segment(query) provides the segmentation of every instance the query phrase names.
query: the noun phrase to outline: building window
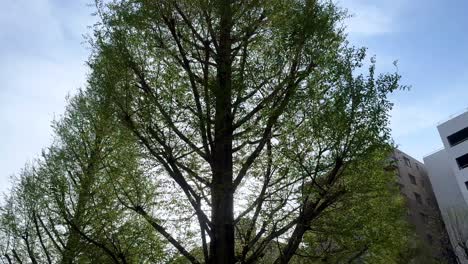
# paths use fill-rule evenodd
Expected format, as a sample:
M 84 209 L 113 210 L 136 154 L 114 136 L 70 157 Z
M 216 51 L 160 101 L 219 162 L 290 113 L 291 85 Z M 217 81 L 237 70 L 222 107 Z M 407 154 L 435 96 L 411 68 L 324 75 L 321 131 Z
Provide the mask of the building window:
M 409 158 L 405 157 L 403 157 L 404 161 L 406 165 L 407 166 L 411 168 L 412 166 L 411 167 L 411 162 Z
M 468 139 L 468 127 L 465 128 L 447 137 L 447 139 L 450 145 L 453 146 L 459 144 Z
M 408 174 L 411 182 L 412 184 L 417 185 L 415 176 L 414 176 L 410 174 Z
M 428 215 L 424 214 L 425 213 L 420 213 L 420 215 L 421 219 L 424 224 L 428 224 L 429 223 L 429 219 Z
M 402 191 L 404 187 L 404 185 L 400 183 L 397 183 L 397 185 L 400 191 Z
M 432 235 L 428 234 L 427 235 L 427 240 L 429 244 L 429 245 L 433 245 L 433 241 L 434 243 Z
M 426 199 L 426 204 L 428 205 L 432 205 L 432 200 L 429 198 Z
M 468 181 L 466 181 L 465 184 L 467 191 L 468 189 Z
M 419 171 L 420 169 L 418 164 L 416 163 L 415 165 L 417 170 Z
M 464 155 L 457 158 L 456 157 L 456 161 L 458 165 L 460 170 L 465 168 L 468 167 L 468 153 Z
M 423 204 L 421 195 L 417 193 L 414 193 L 415 198 L 416 200 L 419 204 Z

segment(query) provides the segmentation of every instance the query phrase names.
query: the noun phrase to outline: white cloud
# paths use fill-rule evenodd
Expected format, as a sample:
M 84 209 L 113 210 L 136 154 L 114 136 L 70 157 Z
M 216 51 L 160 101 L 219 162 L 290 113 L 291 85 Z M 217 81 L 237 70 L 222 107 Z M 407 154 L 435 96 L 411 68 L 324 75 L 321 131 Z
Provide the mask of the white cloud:
M 18 1 L 7 1 L 0 12 L 0 24 L 2 28 L 0 35 L 0 39 L 5 41 L 2 45 L 2 53 L 4 48 L 26 51 L 36 55 L 43 53 L 48 49 L 57 49 L 63 41 L 63 36 L 60 27 L 60 22 L 52 13 L 52 7 L 49 1 L 43 0 L 28 1 L 20 0 Z
M 420 101 L 415 101 L 408 103 L 396 103 L 395 106 L 391 112 L 391 123 L 392 135 L 399 148 L 415 158 L 422 161 L 423 156 L 432 151 L 439 148 L 442 145 L 437 132 L 437 122 L 444 118 L 444 111 L 441 112 L 442 106 L 432 101 L 429 101 L 425 104 Z
M 1 128 L 0 133 L 0 192 L 6 191 L 9 184 L 9 176 L 20 171 L 25 163 L 37 157 L 41 150 L 50 144 L 52 137 L 51 121 L 63 112 L 65 104 L 65 95 L 84 85 L 86 69 L 84 65 L 88 54 L 82 43 L 82 34 L 86 34 L 86 26 L 92 24 L 94 19 L 90 17 L 91 9 L 86 6 L 87 0 L 73 1 L 35 0 L 7 0 L 0 11 L 0 58 L 0 119 Z
M 426 155 L 443 146 L 437 130 L 437 125 L 449 119 L 454 114 L 466 111 L 468 106 L 464 97 L 459 95 L 465 92 L 466 78 L 462 77 L 458 80 L 452 80 L 449 91 L 445 88 L 441 94 L 441 89 L 435 89 L 429 90 L 424 87 L 414 87 L 414 90 L 407 92 L 401 92 L 395 101 L 395 105 L 391 113 L 391 123 L 392 135 L 396 143 L 407 153 L 420 160 Z
M 402 4 L 400 0 L 385 0 L 381 1 L 361 0 L 338 0 L 338 5 L 347 9 L 351 17 L 346 20 L 347 32 L 352 35 L 363 36 L 372 36 L 392 32 L 396 30 L 396 21 L 399 13 L 402 7 Z
M 435 108 L 428 105 L 410 105 L 396 104 L 391 113 L 391 123 L 392 133 L 395 138 L 402 137 L 414 134 L 419 132 L 424 129 L 435 129 L 437 122 L 444 117 L 443 113 L 439 111 Z

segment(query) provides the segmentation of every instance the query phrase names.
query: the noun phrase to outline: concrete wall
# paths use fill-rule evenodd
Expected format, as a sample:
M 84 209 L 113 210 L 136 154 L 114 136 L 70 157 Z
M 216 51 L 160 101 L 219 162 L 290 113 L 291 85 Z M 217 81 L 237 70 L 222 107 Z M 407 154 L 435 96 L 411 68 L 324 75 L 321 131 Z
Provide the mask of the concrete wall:
M 447 152 L 443 149 L 431 155 L 424 157 L 425 166 L 428 171 L 428 175 L 431 182 L 434 193 L 437 198 L 438 204 L 442 213 L 446 212 L 446 209 L 452 207 L 464 207 L 466 204 L 458 182 L 454 173 L 453 168 L 450 164 Z
M 445 149 L 443 149 L 424 158 L 424 162 L 427 169 L 440 210 L 447 230 L 454 249 L 459 257 L 461 263 L 468 264 L 468 259 L 464 257 L 464 253 L 457 245 L 460 241 L 459 237 L 462 232 L 456 231 L 460 226 L 454 222 L 453 211 L 463 212 L 468 210 L 468 191 L 465 184 L 468 180 L 468 168 L 460 169 L 456 161 L 457 158 L 468 153 L 468 140 L 453 146 L 449 143 L 447 137 L 467 127 L 468 127 L 468 111 L 441 124 L 437 128 Z M 468 221 L 468 219 L 464 219 L 462 222 Z M 462 240 L 468 239 L 467 237 Z
M 446 156 L 446 161 L 452 170 L 460 190 L 463 196 L 466 203 L 468 204 L 468 190 L 465 185 L 468 180 L 468 167 L 460 170 L 456 161 L 456 158 L 468 153 L 468 140 L 456 145 L 452 147 L 449 143 L 447 139 L 448 136 L 468 126 L 468 111 L 462 114 L 441 124 L 437 127 L 440 136 L 445 148 Z
M 400 150 L 395 150 L 393 156 L 398 172 L 398 181 L 401 193 L 406 199 L 406 204 L 408 215 L 408 221 L 413 225 L 416 232 L 421 241 L 425 243 L 427 247 L 431 250 L 433 257 L 437 259 L 444 259 L 444 255 L 448 249 L 444 247 L 442 241 L 447 241 L 447 234 L 441 217 L 436 199 L 424 164 L 413 158 Z M 415 193 L 421 197 L 420 202 L 416 198 Z M 411 181 L 410 175 L 414 177 L 415 182 Z
M 463 253 L 457 246 L 457 239 L 453 233 L 454 227 L 451 219 L 449 215 L 451 210 L 458 208 L 462 210 L 464 209 L 468 210 L 468 208 L 457 180 L 448 153 L 443 149 L 424 158 L 424 162 L 427 169 L 429 178 L 433 187 L 433 190 L 437 200 L 442 216 L 444 222 L 449 235 L 450 240 L 455 251 L 463 264 L 468 264 L 468 260 L 464 260 Z

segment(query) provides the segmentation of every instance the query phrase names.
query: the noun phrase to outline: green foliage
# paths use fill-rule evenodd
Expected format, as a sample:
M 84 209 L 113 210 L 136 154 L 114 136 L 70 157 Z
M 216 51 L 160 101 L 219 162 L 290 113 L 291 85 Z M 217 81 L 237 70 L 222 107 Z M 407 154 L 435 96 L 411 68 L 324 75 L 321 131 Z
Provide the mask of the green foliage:
M 400 253 L 408 247 L 411 233 L 408 224 L 404 218 L 404 203 L 395 185 L 392 185 L 395 175 L 384 170 L 388 152 L 375 152 L 369 154 L 366 159 L 362 159 L 350 168 L 351 173 L 343 183 L 348 191 L 346 195 L 319 219 L 305 237 L 306 246 L 303 254 L 312 256 L 324 263 L 347 263 L 352 260 L 357 263 L 396 263 Z
M 19 182 L 3 215 L 7 245 L 4 250 L 5 256 L 28 260 L 51 258 L 50 262 L 75 263 L 144 263 L 149 262 L 204 263 L 288 263 L 302 260 L 295 255 L 299 253 L 310 255 L 308 260 L 337 263 L 355 258 L 368 263 L 395 263 L 407 242 L 405 223 L 401 219 L 401 201 L 396 195 L 392 177 L 383 171 L 385 156 L 390 150 L 389 112 L 392 106 L 387 96 L 398 89 L 404 89 L 397 73 L 377 75 L 373 57 L 366 73 L 361 75 L 366 50 L 350 47 L 343 32 L 342 21 L 346 14 L 330 1 L 276 0 L 222 1 L 200 0 L 164 1 L 130 0 L 124 1 L 96 2 L 101 22 L 94 26 L 93 51 L 89 64 L 92 70 L 87 89 L 72 97 L 64 117 L 54 124 L 56 140 L 25 178 L 33 184 Z M 39 228 L 30 228 L 34 220 L 43 221 Z M 25 231 L 30 240 L 20 239 Z
M 41 261 L 69 263 L 109 263 L 113 262 L 136 263 L 144 261 L 158 262 L 161 258 L 162 247 L 158 236 L 144 219 L 131 213 L 120 201 L 127 199 L 144 200 L 154 189 L 149 186 L 143 189 L 147 184 L 146 179 L 141 177 L 143 168 L 133 137 L 119 127 L 108 111 L 105 103 L 89 91 L 79 91 L 77 95 L 71 98 L 65 114 L 62 119 L 54 123 L 55 141 L 32 166 L 26 167 L 15 183 L 7 203 L 2 209 L 2 214 L 4 241 L 3 255 L 20 262 L 33 261 Z

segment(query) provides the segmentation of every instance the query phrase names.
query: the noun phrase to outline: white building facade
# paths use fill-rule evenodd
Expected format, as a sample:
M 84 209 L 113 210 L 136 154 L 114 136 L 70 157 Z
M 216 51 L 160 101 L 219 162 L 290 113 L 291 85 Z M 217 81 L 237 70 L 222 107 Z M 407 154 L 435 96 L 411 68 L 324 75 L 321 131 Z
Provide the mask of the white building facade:
M 453 246 L 461 263 L 468 263 L 468 161 L 468 111 L 436 126 L 444 146 L 444 148 L 430 155 L 423 157 L 433 189 L 435 195 L 448 232 Z M 464 243 L 465 249 L 463 245 L 459 243 Z

